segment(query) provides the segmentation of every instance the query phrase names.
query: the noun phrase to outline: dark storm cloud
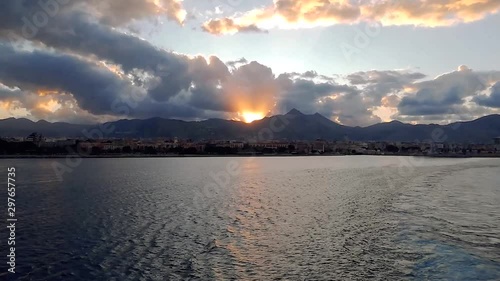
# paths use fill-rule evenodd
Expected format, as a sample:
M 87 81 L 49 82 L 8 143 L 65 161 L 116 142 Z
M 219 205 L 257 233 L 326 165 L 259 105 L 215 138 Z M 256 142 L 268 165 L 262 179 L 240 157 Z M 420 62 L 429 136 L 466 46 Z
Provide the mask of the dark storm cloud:
M 92 14 L 93 18 L 104 24 L 115 26 L 120 26 L 132 21 L 146 18 L 157 15 L 164 15 L 171 20 L 181 23 L 184 20 L 185 12 L 179 0 L 161 0 L 156 2 L 147 0 L 51 0 L 4 0 L 0 2 L 0 32 L 14 28 L 22 28 L 26 29 L 45 27 L 53 18 L 58 17 L 63 14 L 78 10 L 84 10 Z
M 397 93 L 404 89 L 405 86 L 413 84 L 417 80 L 427 77 L 423 74 L 417 72 L 399 71 L 390 70 L 386 71 L 382 71 L 372 70 L 373 71 L 359 72 L 351 74 L 346 77 L 350 83 L 350 84 L 362 87 L 366 98 L 372 101 L 373 106 L 378 106 L 382 104 L 384 97 Z
M 374 115 L 371 108 L 372 106 L 364 97 L 361 93 L 352 92 L 352 93 L 343 94 L 334 99 L 325 99 L 320 103 L 318 112 L 342 124 L 352 126 L 366 126 L 381 122 L 381 120 L 378 116 Z
M 21 95 L 21 91 L 18 89 L 13 88 L 5 87 L 0 84 L 0 101 L 7 101 L 11 99 L 15 98 Z
M 93 55 L 102 60 L 110 61 L 121 66 L 126 73 L 130 72 L 135 69 L 139 69 L 149 72 L 158 78 L 155 84 L 149 86 L 149 93 L 156 101 L 165 101 L 177 94 L 182 90 L 187 90 L 191 82 L 188 72 L 189 68 L 189 60 L 186 56 L 174 54 L 157 48 L 146 41 L 134 36 L 120 32 L 108 26 L 95 23 L 87 14 L 77 13 L 59 16 L 50 27 L 39 31 L 33 39 L 47 46 L 68 52 L 77 53 L 84 55 Z
M 172 118 L 186 120 L 195 120 L 211 118 L 221 118 L 225 117 L 223 112 L 213 111 L 198 108 L 186 103 L 177 103 L 173 102 L 167 103 L 159 103 L 153 100 L 148 98 L 138 104 L 138 106 L 133 108 L 130 115 L 132 118 L 147 119 L 156 117 L 167 118 Z
M 380 121 L 379 117 L 374 116 L 370 109 L 371 105 L 366 102 L 361 91 L 352 86 L 337 84 L 331 81 L 319 83 L 303 78 L 316 78 L 319 76 L 314 72 L 310 71 L 302 74 L 293 73 L 280 75 L 277 79 L 283 94 L 279 98 L 278 107 L 283 111 L 289 110 L 293 108 L 299 108 L 306 113 L 312 114 L 317 112 L 340 123 L 347 125 L 369 125 Z
M 101 114 L 112 113 L 111 108 L 112 103 L 121 96 L 135 95 L 140 93 L 142 90 L 120 79 L 110 72 L 99 67 L 68 55 L 58 55 L 46 52 L 37 51 L 29 52 L 17 52 L 9 46 L 0 44 L 0 81 L 5 85 L 12 87 L 18 87 L 24 90 L 36 90 L 41 88 L 60 91 L 71 92 L 77 101 L 81 108 L 97 114 Z
M 443 91 L 437 92 L 433 89 L 429 88 L 424 88 L 418 91 L 414 97 L 404 97 L 399 105 L 400 113 L 404 115 L 427 115 L 438 114 L 453 113 L 453 105 L 462 105 L 464 102 L 465 93 L 463 89 L 457 86 L 454 86 Z
M 189 99 L 191 105 L 200 108 L 216 111 L 228 111 L 230 107 L 227 100 L 222 95 L 222 84 L 226 82 L 232 76 L 228 68 L 219 58 L 213 56 L 208 59 L 208 63 L 203 57 L 196 57 L 190 61 L 190 71 L 193 82 L 189 90 L 190 94 Z
M 478 104 L 486 107 L 495 108 L 500 108 L 500 82 L 498 82 L 492 86 L 490 95 L 481 95 L 474 98 L 474 101 Z
M 188 91 L 192 83 L 200 85 L 206 84 L 203 75 L 195 74 L 193 78 L 191 71 L 197 71 L 196 59 L 192 60 L 186 56 L 172 53 L 155 47 L 148 42 L 139 38 L 119 31 L 106 25 L 94 22 L 90 14 L 73 11 L 61 14 L 54 18 L 48 26 L 38 31 L 32 40 L 61 51 L 89 56 L 114 63 L 120 66 L 124 72 L 130 74 L 143 73 L 150 78 L 146 87 L 151 98 L 159 102 L 164 102 L 184 91 Z M 22 36 L 22 30 L 13 28 L 10 32 L 18 32 Z M 197 93 L 203 94 L 198 89 Z
M 410 95 L 405 95 L 402 99 L 398 107 L 400 115 L 412 115 L 414 116 L 421 115 L 452 114 L 459 111 L 460 106 L 464 106 L 467 97 L 473 96 L 487 88 L 486 82 L 484 74 L 475 72 L 462 65 L 459 70 L 439 76 L 433 80 L 416 83 L 410 86 L 416 91 Z
M 74 97 L 75 105 L 95 115 L 103 115 L 139 118 L 146 118 L 157 117 L 191 119 L 215 117 L 222 117 L 221 113 L 213 112 L 192 106 L 189 101 L 174 100 L 170 103 L 159 102 L 146 95 L 146 90 L 131 84 L 129 80 L 124 80 L 104 67 L 67 55 L 59 55 L 42 51 L 26 52 L 14 51 L 10 46 L 0 45 L 0 81 L 8 87 L 0 86 L 0 101 L 17 102 L 20 106 L 29 110 L 32 116 L 52 120 L 52 117 L 58 116 L 65 121 L 71 120 L 77 122 L 73 115 L 77 113 L 80 117 L 82 123 L 94 120 L 88 114 L 77 109 L 67 112 L 64 108 L 53 113 L 41 111 L 38 106 L 40 102 L 54 99 L 63 105 L 67 102 L 72 102 Z M 39 96 L 36 92 L 41 89 L 49 90 L 56 93 L 46 97 Z M 70 95 L 62 93 L 72 93 Z
M 103 22 L 115 25 L 121 24 L 131 20 L 169 10 L 179 11 L 178 0 L 159 1 L 162 7 L 158 7 L 153 1 L 141 0 L 137 1 L 127 0 L 96 1 L 92 0 L 78 1 L 63 0 L 15 1 L 8 0 L 0 2 L 0 37 L 10 41 L 25 39 L 41 43 L 60 50 L 87 55 L 94 55 L 104 60 L 109 60 L 122 66 L 126 72 L 135 68 L 144 69 L 155 73 L 159 78 L 155 86 L 150 89 L 151 96 L 160 101 L 166 100 L 189 86 L 190 80 L 186 77 L 187 59 L 182 56 L 169 53 L 158 49 L 147 42 L 136 37 L 120 32 L 108 25 L 99 24 Z

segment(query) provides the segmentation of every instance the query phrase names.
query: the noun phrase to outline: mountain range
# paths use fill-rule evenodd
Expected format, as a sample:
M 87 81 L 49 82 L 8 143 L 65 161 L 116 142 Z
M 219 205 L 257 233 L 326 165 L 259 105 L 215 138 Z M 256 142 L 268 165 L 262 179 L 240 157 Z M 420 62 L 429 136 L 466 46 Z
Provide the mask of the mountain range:
M 81 125 L 58 122 L 52 123 L 43 120 L 36 122 L 26 119 L 8 118 L 0 121 L 0 137 L 25 137 L 34 132 L 38 132 L 47 137 L 78 137 L 97 138 L 102 137 L 125 138 L 175 138 L 199 140 L 204 139 L 219 139 L 232 140 L 243 139 L 266 140 L 270 139 L 283 140 L 313 140 L 317 139 L 334 140 L 375 141 L 415 141 L 456 142 L 491 143 L 495 137 L 500 137 L 500 115 L 490 115 L 472 121 L 451 123 L 447 125 L 427 124 L 412 125 L 396 121 L 381 123 L 366 127 L 355 127 L 345 126 L 334 122 L 318 113 L 310 115 L 304 114 L 294 108 L 286 114 L 267 117 L 249 124 L 237 121 L 220 119 L 210 119 L 202 121 L 185 121 L 172 119 L 154 118 L 143 120 L 122 120 L 96 125 Z

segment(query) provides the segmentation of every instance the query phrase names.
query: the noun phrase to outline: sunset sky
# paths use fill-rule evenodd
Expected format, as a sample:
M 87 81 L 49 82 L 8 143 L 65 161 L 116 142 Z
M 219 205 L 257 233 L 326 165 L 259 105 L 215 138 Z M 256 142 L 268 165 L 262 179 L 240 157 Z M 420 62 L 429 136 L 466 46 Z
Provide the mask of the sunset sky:
M 309 114 L 318 112 L 334 121 L 347 125 L 365 126 L 384 121 L 398 120 L 415 123 L 444 123 L 500 113 L 500 0 L 260 0 L 107 0 L 50 0 L 32 1 L 0 0 L 0 118 L 21 117 L 38 120 L 90 123 L 121 119 L 161 117 L 189 120 L 220 118 L 248 121 L 286 112 L 294 108 Z

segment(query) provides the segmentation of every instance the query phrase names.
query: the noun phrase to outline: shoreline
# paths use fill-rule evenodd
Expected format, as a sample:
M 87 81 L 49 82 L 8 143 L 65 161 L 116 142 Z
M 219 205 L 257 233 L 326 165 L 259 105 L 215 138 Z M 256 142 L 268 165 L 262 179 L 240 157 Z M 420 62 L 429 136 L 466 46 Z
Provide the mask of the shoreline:
M 245 154 L 237 155 L 233 154 L 225 155 L 212 155 L 190 154 L 180 155 L 176 154 L 168 155 L 169 154 L 155 155 L 140 154 L 134 155 L 90 155 L 68 154 L 66 155 L 0 155 L 0 159 L 54 159 L 77 158 L 100 159 L 98 158 L 109 159 L 132 158 L 208 158 L 223 158 L 236 157 L 240 158 L 247 157 L 321 157 L 364 156 L 407 156 L 433 158 L 500 158 L 500 154 L 490 155 L 437 155 L 405 154 Z

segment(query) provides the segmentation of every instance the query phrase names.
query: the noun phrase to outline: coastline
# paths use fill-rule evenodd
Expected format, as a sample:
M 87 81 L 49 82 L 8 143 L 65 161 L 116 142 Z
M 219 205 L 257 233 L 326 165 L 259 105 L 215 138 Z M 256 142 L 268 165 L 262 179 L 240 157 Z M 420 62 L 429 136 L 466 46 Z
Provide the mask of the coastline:
M 500 158 L 500 154 L 490 155 L 492 154 L 464 155 L 448 155 L 440 154 L 442 155 L 404 154 L 243 154 L 239 155 L 235 154 L 221 155 L 186 154 L 182 155 L 176 154 L 163 154 L 159 155 L 137 154 L 109 155 L 90 155 L 68 154 L 66 155 L 0 155 L 0 159 L 54 159 L 77 158 L 82 158 L 95 159 L 100 158 L 109 159 L 132 158 L 140 159 L 141 158 L 221 158 L 238 157 L 236 158 L 245 157 L 322 157 L 363 156 L 407 156 L 431 158 Z

